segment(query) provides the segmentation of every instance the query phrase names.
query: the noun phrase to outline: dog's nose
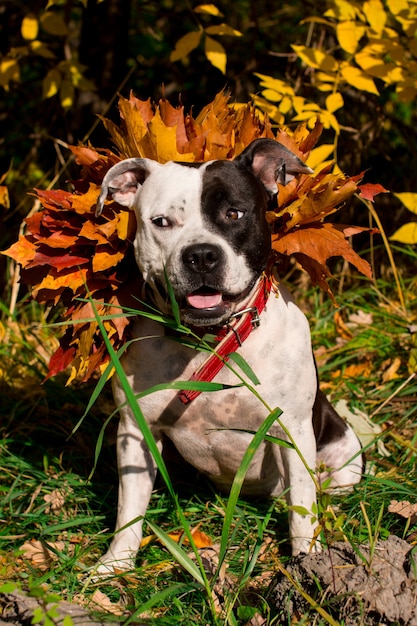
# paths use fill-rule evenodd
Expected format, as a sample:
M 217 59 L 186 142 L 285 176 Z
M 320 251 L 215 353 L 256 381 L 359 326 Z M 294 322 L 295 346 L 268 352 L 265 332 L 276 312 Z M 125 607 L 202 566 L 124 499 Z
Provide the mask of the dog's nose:
M 219 247 L 212 244 L 195 244 L 185 248 L 182 255 L 182 259 L 185 266 L 194 271 L 200 273 L 210 272 L 217 268 L 221 260 L 221 250 Z

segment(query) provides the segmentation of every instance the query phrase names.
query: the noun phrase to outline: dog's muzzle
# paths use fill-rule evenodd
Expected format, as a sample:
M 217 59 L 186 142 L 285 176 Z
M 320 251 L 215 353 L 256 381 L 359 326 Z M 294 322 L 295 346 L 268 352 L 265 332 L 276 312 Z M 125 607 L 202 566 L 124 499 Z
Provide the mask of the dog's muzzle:
M 210 243 L 198 243 L 186 247 L 182 253 L 181 258 L 187 281 L 190 289 L 183 299 L 182 308 L 185 321 L 199 326 L 217 324 L 228 316 L 230 307 L 228 299 L 219 287 L 222 283 L 222 269 L 225 264 L 224 253 L 220 247 Z

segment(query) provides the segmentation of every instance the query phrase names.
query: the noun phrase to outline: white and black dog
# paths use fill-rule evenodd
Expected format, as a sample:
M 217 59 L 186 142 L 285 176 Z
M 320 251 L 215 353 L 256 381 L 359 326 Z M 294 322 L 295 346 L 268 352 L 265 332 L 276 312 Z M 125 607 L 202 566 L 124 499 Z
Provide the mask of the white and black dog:
M 138 227 L 134 243 L 136 260 L 145 282 L 147 299 L 164 314 L 172 313 L 166 285 L 169 281 L 180 309 L 182 322 L 195 329 L 217 333 L 220 358 L 181 344 L 160 323 L 141 317 L 133 324 L 133 337 L 138 338 L 129 347 L 121 363 L 135 394 L 166 381 L 197 379 L 218 381 L 228 386 L 237 385 L 237 375 L 222 363 L 228 353 L 238 350 L 260 380 L 257 390 L 264 403 L 245 386 L 207 393 L 186 394 L 168 388 L 142 397 L 139 405 L 161 450 L 167 437 L 183 458 L 222 489 L 229 488 L 253 435 L 246 431 L 256 431 L 268 415 L 267 406 L 282 409 L 281 421 L 301 452 L 266 441 L 258 448 L 244 482 L 243 494 L 277 496 L 285 492 L 289 504 L 312 512 L 316 499 L 316 485 L 304 462 L 312 469 L 322 467 L 321 479 L 331 475 L 333 486 L 349 486 L 361 480 L 362 460 L 359 441 L 317 389 L 317 378 L 307 320 L 283 287 L 270 284 L 264 274 L 271 251 L 271 234 L 264 216 L 279 182 L 285 183 L 296 174 L 311 174 L 311 169 L 275 140 L 259 139 L 252 142 L 236 160 L 199 163 L 169 162 L 163 165 L 149 159 L 129 158 L 110 168 L 103 181 L 96 214 L 102 211 L 107 196 L 135 210 Z M 116 534 L 97 570 L 102 573 L 133 568 L 142 535 L 142 521 L 138 521 L 146 512 L 156 476 L 156 465 L 116 378 L 113 390 L 117 406 L 123 405 L 118 433 L 119 498 Z M 293 554 L 310 550 L 314 529 L 310 517 L 290 509 L 289 527 Z M 269 433 L 283 439 L 289 438 L 276 423 Z

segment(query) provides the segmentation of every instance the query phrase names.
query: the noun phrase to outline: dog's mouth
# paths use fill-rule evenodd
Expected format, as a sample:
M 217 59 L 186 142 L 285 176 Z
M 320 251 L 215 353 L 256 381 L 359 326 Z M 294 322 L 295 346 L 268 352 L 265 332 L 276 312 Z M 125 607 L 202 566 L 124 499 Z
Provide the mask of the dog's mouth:
M 223 297 L 221 293 L 211 288 L 201 287 L 186 296 L 187 305 L 193 309 L 200 310 L 212 310 L 222 306 L 223 302 Z
M 183 301 L 184 305 L 182 309 L 184 321 L 195 326 L 212 326 L 220 324 L 229 317 L 230 303 L 221 292 L 213 288 L 204 286 L 186 295 Z
M 208 327 L 222 325 L 230 316 L 233 311 L 236 304 L 240 302 L 249 294 L 254 284 L 250 284 L 244 291 L 237 294 L 231 294 L 222 292 L 215 288 L 203 285 L 192 291 L 183 295 L 178 295 L 178 302 L 180 309 L 183 322 L 187 323 L 193 326 Z M 155 282 L 158 291 L 163 298 L 167 301 L 168 295 L 161 283 Z

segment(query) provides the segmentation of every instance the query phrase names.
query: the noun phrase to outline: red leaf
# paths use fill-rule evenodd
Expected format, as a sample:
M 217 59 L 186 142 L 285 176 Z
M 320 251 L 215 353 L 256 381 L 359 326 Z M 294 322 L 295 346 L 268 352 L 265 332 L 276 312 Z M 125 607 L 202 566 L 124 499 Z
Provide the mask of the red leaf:
M 49 363 L 48 373 L 46 379 L 54 376 L 65 370 L 70 364 L 75 357 L 76 353 L 76 349 L 73 347 L 63 348 L 63 342 L 61 339 L 61 345 L 52 356 Z
M 381 193 L 389 193 L 389 190 L 385 189 L 382 185 L 378 184 L 366 183 L 357 187 L 360 193 L 361 198 L 369 201 L 374 202 L 374 197 Z

